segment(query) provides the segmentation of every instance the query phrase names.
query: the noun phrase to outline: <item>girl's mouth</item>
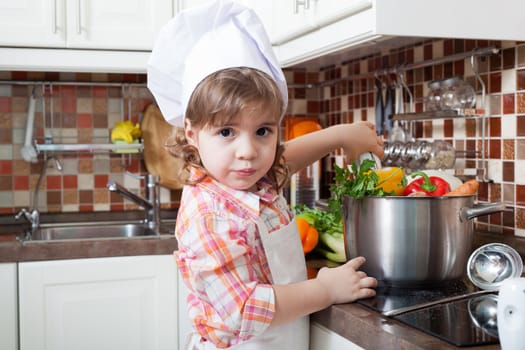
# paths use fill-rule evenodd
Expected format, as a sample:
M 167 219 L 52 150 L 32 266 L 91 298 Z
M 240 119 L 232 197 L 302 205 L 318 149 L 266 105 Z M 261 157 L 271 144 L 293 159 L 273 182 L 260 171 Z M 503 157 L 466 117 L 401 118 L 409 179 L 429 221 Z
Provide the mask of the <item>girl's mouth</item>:
M 247 168 L 245 169 L 240 169 L 236 171 L 235 172 L 240 176 L 251 176 L 256 173 L 256 170 L 251 168 Z

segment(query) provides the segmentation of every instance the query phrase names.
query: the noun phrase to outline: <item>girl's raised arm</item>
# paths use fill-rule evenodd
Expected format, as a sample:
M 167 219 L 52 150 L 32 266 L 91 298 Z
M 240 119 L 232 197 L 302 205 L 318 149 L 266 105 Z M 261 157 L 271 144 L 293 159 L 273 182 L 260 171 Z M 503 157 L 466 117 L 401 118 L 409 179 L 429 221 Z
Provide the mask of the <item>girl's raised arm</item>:
M 357 122 L 350 124 L 341 124 L 333 126 L 298 137 L 287 142 L 285 149 L 284 156 L 292 174 L 302 169 L 325 156 L 332 151 L 338 148 L 343 148 L 346 155 L 348 163 L 356 159 L 361 154 L 365 152 L 374 152 L 381 160 L 384 156 L 383 147 L 383 140 L 376 135 L 375 127 L 372 123 L 366 122 Z

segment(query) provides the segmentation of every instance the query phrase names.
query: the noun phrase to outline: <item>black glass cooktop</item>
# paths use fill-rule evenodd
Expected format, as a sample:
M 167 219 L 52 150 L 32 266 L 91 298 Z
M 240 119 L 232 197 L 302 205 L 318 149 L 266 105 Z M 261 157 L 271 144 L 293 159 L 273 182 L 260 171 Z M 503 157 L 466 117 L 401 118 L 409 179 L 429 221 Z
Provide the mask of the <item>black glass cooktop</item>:
M 425 286 L 417 288 L 412 288 L 381 286 L 376 289 L 377 295 L 373 298 L 359 300 L 358 303 L 433 336 L 435 336 L 456 346 L 470 346 L 494 344 L 498 344 L 497 327 L 486 320 L 486 313 L 480 315 L 485 319 L 479 320 L 477 314 L 479 310 L 472 316 L 473 305 L 484 307 L 487 303 L 485 299 L 480 303 L 481 298 L 487 298 L 488 293 L 480 290 L 471 284 L 470 281 L 460 280 L 437 286 Z M 489 295 L 494 298 L 494 293 Z
M 482 314 L 477 315 L 469 312 L 470 304 L 477 299 L 486 297 L 485 295 L 481 295 L 434 306 L 395 316 L 393 318 L 420 330 L 428 334 L 435 336 L 456 346 L 473 346 L 493 344 L 499 344 L 495 320 L 486 324 Z

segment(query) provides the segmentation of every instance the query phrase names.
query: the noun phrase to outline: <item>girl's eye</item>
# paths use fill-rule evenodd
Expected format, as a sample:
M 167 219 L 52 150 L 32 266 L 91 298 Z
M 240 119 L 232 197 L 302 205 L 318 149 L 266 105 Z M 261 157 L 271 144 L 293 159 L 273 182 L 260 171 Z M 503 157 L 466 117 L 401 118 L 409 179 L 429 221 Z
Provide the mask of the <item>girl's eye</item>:
M 262 128 L 257 129 L 256 134 L 259 136 L 265 136 L 272 132 L 271 131 L 270 129 L 266 127 L 262 127 Z
M 229 137 L 233 135 L 233 133 L 232 129 L 228 128 L 224 128 L 224 129 L 219 130 L 219 134 L 223 137 Z

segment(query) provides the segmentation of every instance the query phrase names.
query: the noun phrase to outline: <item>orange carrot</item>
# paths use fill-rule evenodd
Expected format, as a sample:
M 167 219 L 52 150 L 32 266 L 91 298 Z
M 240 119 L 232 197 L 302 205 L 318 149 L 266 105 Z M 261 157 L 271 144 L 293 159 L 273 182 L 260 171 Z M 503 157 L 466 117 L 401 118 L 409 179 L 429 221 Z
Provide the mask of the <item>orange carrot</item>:
M 457 196 L 472 195 L 476 193 L 479 187 L 479 183 L 477 180 L 473 179 L 465 182 L 461 185 L 455 189 L 445 194 L 445 196 Z

